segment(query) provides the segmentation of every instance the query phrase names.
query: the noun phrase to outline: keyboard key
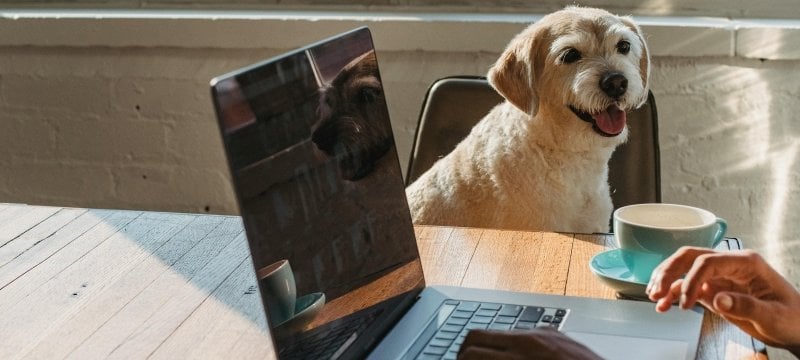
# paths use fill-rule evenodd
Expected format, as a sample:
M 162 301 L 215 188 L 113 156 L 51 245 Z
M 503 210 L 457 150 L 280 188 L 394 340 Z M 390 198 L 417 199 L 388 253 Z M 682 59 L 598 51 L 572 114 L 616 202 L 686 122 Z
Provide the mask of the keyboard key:
M 456 309 L 456 310 L 473 312 L 477 311 L 481 303 L 464 301 L 460 303 Z
M 435 355 L 425 354 L 423 353 L 416 357 L 416 360 L 439 360 L 440 358 L 439 356 Z M 320 357 L 318 358 L 323 358 L 321 357 Z
M 448 324 L 444 324 L 440 329 L 442 331 L 453 332 L 457 333 L 461 331 L 464 328 L 461 326 Z
M 492 322 L 493 317 L 487 316 L 475 316 L 469 321 L 473 323 L 488 324 Z
M 434 337 L 434 339 L 440 339 L 451 340 L 455 339 L 458 335 L 458 332 L 451 332 L 445 331 L 439 330 Z
M 423 354 L 436 355 L 440 355 L 438 356 L 444 355 L 447 351 L 447 347 L 443 347 L 435 346 L 428 345 L 423 351 Z
M 482 308 L 475 313 L 476 316 L 484 316 L 493 317 L 498 314 L 496 313 L 499 311 L 490 309 L 484 309 Z
M 455 340 L 454 341 L 453 345 L 455 346 L 459 346 L 462 345 L 465 339 L 465 337 L 460 337 Z
M 544 315 L 541 320 L 543 322 L 544 322 L 548 323 L 552 321 L 553 317 L 550 315 Z
M 562 309 L 558 309 L 555 314 L 557 316 L 558 316 L 562 317 L 566 315 L 566 310 Z
M 495 322 L 495 323 L 489 325 L 488 328 L 490 330 L 510 330 L 512 325 L 511 324 L 499 323 Z
M 495 323 L 509 324 L 513 324 L 516 320 L 516 318 L 511 316 L 497 316 L 499 317 L 495 318 Z
M 452 342 L 452 338 L 451 340 L 445 339 L 441 339 L 433 338 L 429 343 L 429 345 L 439 347 L 449 347 Z
M 501 304 L 491 303 L 481 303 L 480 308 L 480 309 L 484 309 L 497 311 L 501 309 L 502 305 Z
M 452 317 L 447 320 L 446 324 L 456 325 L 461 326 L 465 325 L 469 322 L 469 318 L 456 318 Z
M 560 324 L 563 320 L 564 319 L 560 316 L 556 316 L 552 318 L 552 323 L 556 324 Z
M 478 329 L 484 330 L 487 329 L 488 325 L 488 323 L 481 323 L 469 322 L 465 327 L 465 329 L 469 330 Z
M 522 310 L 522 306 L 518 305 L 511 305 L 505 304 L 507 305 L 503 305 L 498 315 L 515 317 L 519 315 Z
M 449 299 L 444 301 L 444 304 L 451 305 L 458 305 L 460 302 L 457 300 L 456 300 Z
M 451 314 L 451 317 L 456 318 L 464 318 L 468 319 L 472 317 L 474 313 L 474 312 L 465 311 L 459 310 L 457 310 Z
M 457 352 L 448 352 L 440 359 L 445 360 L 456 360 L 457 358 Z
M 538 322 L 540 318 L 544 312 L 544 309 L 540 307 L 527 306 L 522 312 L 519 318 L 520 321 Z
M 521 329 L 525 330 L 530 329 L 534 329 L 536 324 L 535 322 L 523 321 L 518 321 L 515 327 L 513 328 L 517 329 Z

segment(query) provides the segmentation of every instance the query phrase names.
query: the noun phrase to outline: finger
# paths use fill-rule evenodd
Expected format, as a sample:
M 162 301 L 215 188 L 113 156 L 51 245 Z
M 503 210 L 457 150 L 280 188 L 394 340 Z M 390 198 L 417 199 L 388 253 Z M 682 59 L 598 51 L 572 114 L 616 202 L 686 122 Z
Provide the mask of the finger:
M 690 247 L 682 247 L 672 255 L 660 263 L 654 270 L 646 291 L 651 300 L 656 300 L 664 296 L 669 290 L 669 286 L 689 270 L 697 257 L 714 251 L 706 248 Z
M 744 294 L 727 292 L 720 292 L 714 297 L 713 302 L 714 309 L 721 315 L 726 318 L 738 320 L 746 320 L 758 323 L 763 323 L 768 321 L 772 314 L 769 310 L 769 305 L 758 299 L 752 296 Z
M 681 295 L 679 301 L 681 308 L 686 309 L 690 308 L 697 302 L 704 284 L 709 282 L 713 282 L 718 275 L 723 274 L 733 277 L 742 266 L 742 258 L 740 254 L 724 253 L 706 253 L 697 257 L 689 270 L 686 274 L 682 286 Z
M 671 307 L 673 303 L 677 300 L 680 295 L 682 279 L 678 279 L 673 282 L 670 287 L 668 292 L 663 296 L 657 299 L 652 299 L 657 301 L 656 306 L 656 311 L 662 313 L 668 311 Z
M 457 359 L 462 360 L 473 360 L 496 359 L 511 359 L 511 355 L 503 351 L 499 350 L 482 347 L 474 346 L 465 347 L 463 344 L 458 354 Z
M 496 331 L 480 330 L 470 330 L 467 334 L 461 348 L 465 346 L 476 346 L 484 348 L 503 349 L 509 348 L 514 343 L 514 334 L 517 334 L 518 332 L 513 333 Z

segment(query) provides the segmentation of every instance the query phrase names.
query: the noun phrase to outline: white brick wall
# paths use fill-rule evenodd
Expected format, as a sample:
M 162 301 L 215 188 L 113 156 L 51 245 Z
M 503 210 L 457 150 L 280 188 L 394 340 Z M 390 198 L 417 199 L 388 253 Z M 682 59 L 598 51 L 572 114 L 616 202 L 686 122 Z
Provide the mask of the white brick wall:
M 285 51 L 294 41 L 298 46 L 365 23 L 372 26 L 402 163 L 406 163 L 420 105 L 428 85 L 437 78 L 456 74 L 483 75 L 513 33 L 532 17 L 475 19 L 465 22 L 410 18 L 367 20 L 331 17 L 312 21 L 276 19 L 220 20 L 108 20 L 0 19 L 0 109 L 0 201 L 74 206 L 224 213 L 236 213 L 209 95 L 208 82 L 212 77 Z M 800 112 L 800 70 L 798 29 L 780 24 L 781 46 L 757 48 L 758 34 L 769 33 L 763 28 L 747 28 L 744 23 L 718 19 L 701 23 L 691 19 L 668 20 L 642 18 L 654 56 L 652 82 L 660 117 L 663 201 L 702 206 L 729 220 L 730 234 L 741 237 L 747 245 L 766 252 L 785 272 L 792 274 L 800 257 L 800 179 L 797 174 L 800 128 L 795 115 Z

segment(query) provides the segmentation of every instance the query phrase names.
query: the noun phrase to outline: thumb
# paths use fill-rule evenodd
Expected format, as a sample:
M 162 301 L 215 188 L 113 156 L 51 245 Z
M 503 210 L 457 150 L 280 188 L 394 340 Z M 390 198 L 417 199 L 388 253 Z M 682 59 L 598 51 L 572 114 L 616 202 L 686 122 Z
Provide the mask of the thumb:
M 758 314 L 765 314 L 769 311 L 765 311 L 767 306 L 760 300 L 749 295 L 736 293 L 724 292 L 720 292 L 714 296 L 713 303 L 714 308 L 721 316 L 745 320 L 755 320 L 754 317 Z

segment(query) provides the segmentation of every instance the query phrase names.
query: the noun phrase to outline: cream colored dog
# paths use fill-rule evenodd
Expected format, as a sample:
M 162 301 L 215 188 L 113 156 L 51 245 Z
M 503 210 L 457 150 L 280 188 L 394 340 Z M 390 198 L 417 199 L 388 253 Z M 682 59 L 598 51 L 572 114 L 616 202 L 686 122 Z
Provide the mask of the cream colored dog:
M 569 7 L 544 17 L 515 37 L 488 73 L 489 82 L 506 100 L 493 109 L 450 154 L 440 160 L 406 189 L 414 223 L 515 229 L 579 232 L 607 232 L 612 206 L 608 182 L 608 162 L 614 149 L 627 139 L 626 111 L 642 106 L 648 95 L 649 56 L 642 33 L 630 18 L 615 16 L 601 9 Z

